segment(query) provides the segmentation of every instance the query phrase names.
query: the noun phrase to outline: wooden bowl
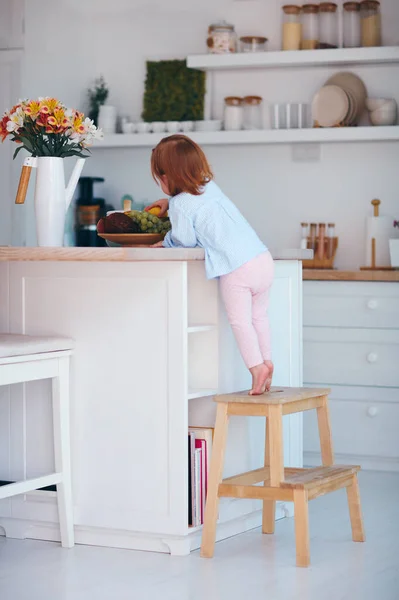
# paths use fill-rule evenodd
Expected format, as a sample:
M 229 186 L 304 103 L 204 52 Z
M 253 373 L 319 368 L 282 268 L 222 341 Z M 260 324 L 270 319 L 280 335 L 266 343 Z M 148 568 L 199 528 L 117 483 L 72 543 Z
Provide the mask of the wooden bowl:
M 164 239 L 164 234 L 148 233 L 122 234 L 115 234 L 99 233 L 98 234 L 101 238 L 105 239 L 108 245 L 112 246 L 117 245 L 125 247 L 129 247 L 150 246 Z

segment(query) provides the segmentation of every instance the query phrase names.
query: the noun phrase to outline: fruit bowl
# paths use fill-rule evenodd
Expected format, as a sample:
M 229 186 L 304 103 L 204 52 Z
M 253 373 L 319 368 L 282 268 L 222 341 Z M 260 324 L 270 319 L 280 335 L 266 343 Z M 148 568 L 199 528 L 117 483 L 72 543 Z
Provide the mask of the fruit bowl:
M 149 233 L 144 233 L 126 234 L 116 233 L 112 234 L 108 233 L 102 233 L 98 232 L 99 237 L 105 240 L 110 247 L 118 246 L 129 247 L 148 247 L 162 240 L 165 236 L 165 234 Z

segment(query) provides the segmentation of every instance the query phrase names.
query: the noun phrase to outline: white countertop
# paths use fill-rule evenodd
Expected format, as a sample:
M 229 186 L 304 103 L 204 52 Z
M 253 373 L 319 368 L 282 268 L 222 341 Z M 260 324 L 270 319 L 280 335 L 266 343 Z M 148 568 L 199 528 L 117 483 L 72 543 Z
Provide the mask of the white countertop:
M 154 248 L 147 248 L 143 247 L 135 248 L 90 248 L 74 247 L 52 248 L 26 247 L 5 247 L 0 247 L 0 261 L 81 261 L 104 262 L 181 261 L 187 261 L 204 260 L 204 250 L 200 248 L 181 248 L 176 249 Z M 281 249 L 279 250 L 271 250 L 272 255 L 275 260 L 302 260 L 312 258 L 314 253 L 310 250 L 290 249 Z

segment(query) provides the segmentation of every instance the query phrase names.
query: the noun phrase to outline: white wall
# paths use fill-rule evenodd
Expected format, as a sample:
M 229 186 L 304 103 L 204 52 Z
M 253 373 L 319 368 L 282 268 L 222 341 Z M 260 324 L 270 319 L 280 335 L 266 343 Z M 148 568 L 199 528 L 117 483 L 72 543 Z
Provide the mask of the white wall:
M 25 54 L 22 96 L 57 95 L 67 104 L 85 108 L 87 86 L 102 72 L 111 88 L 110 102 L 116 104 L 121 113 L 138 119 L 141 111 L 146 58 L 182 58 L 191 53 L 204 52 L 207 25 L 221 18 L 234 22 L 239 34 L 264 34 L 270 39 L 270 49 L 279 49 L 281 0 L 138 0 L 64 0 L 61 4 L 49 0 L 25 1 Z M 370 201 L 375 197 L 381 198 L 384 212 L 399 214 L 399 145 L 395 143 L 327 145 L 321 146 L 321 159 L 316 162 L 293 162 L 290 146 L 205 147 L 215 172 L 217 181 L 236 203 L 270 246 L 291 246 L 299 244 L 299 221 L 335 221 L 340 241 L 337 267 L 356 267 L 364 262 L 364 224 Z M 261 94 L 266 102 L 289 101 L 309 101 L 331 72 L 327 68 L 218 74 L 216 78 L 214 116 L 221 116 L 224 96 L 228 94 Z M 85 174 L 105 176 L 102 196 L 119 205 L 121 194 L 130 193 L 137 199 L 156 200 L 158 193 L 149 173 L 149 149 L 105 150 L 95 150 L 85 169 Z M 357 68 L 368 88 L 369 95 L 399 98 L 399 66 Z M 382 0 L 384 39 L 386 45 L 399 43 L 399 3 L 395 0 Z M 32 216 L 28 211 L 27 220 L 29 227 L 28 244 L 33 243 Z

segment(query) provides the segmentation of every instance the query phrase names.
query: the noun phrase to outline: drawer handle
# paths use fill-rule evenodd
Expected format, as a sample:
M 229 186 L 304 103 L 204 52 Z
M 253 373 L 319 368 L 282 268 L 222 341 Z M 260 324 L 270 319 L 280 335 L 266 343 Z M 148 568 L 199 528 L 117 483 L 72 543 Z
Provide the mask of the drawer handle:
M 373 363 L 377 362 L 378 358 L 378 355 L 375 353 L 372 352 L 367 355 L 367 360 L 369 363 Z
M 379 411 L 377 407 L 369 407 L 367 411 L 368 416 L 372 418 L 376 416 L 377 415 Z
M 367 303 L 367 308 L 371 309 L 372 310 L 376 309 L 378 306 L 378 301 L 375 299 L 369 299 Z

